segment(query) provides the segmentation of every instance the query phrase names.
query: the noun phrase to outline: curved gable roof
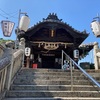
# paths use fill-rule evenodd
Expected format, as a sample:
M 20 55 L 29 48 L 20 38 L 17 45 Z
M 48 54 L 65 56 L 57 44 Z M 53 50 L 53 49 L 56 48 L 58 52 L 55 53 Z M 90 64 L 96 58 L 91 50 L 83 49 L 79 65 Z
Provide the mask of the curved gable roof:
M 67 31 L 65 32 L 67 32 L 75 39 L 76 43 L 80 44 L 87 38 L 89 34 L 85 31 L 83 31 L 81 32 L 75 29 L 71 26 L 65 22 L 63 22 L 61 18 L 60 20 L 57 15 L 53 13 L 52 14 L 50 13 L 47 18 L 43 18 L 43 21 L 41 21 L 30 28 L 29 28 L 25 34 L 26 37 L 30 37 L 34 35 L 37 31 L 43 28 L 47 28 L 54 27 L 57 29 L 61 29 L 61 28 L 65 30 Z

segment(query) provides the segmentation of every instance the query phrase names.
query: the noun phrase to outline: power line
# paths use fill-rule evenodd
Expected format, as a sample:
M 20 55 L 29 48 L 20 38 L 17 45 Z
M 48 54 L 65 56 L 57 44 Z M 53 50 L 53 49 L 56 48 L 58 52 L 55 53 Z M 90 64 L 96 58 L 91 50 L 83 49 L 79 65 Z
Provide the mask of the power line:
M 1 14 L 0 15 L 1 16 L 7 19 L 9 18 Z
M 16 12 L 15 14 L 9 17 L 10 18 L 17 18 L 19 17 L 14 17 L 19 13 Z
M 5 11 L 0 8 L 1 11 L 7 15 L 9 16 L 11 15 L 5 12 Z
M 17 11 L 10 14 L 5 12 L 5 11 L 0 8 L 0 12 L 1 11 L 8 16 L 10 17 L 5 17 L 4 15 L 0 14 L 1 16 L 7 19 L 10 18 L 18 18 L 14 16 L 17 14 Z M 13 14 L 15 15 L 10 15 Z

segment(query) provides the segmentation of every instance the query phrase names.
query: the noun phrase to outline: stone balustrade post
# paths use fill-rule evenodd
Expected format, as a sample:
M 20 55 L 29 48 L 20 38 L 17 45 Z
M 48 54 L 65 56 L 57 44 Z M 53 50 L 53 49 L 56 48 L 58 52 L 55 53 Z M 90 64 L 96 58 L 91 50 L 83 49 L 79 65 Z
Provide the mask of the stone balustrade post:
M 24 53 L 23 56 L 23 60 L 22 67 L 24 67 L 24 60 L 25 48 L 25 38 L 21 38 L 19 44 L 19 49 L 22 49 Z
M 95 70 L 98 70 L 99 62 L 98 58 L 96 54 L 97 54 L 97 50 L 99 49 L 98 43 L 96 42 L 94 42 L 94 47 L 93 51 L 94 57 L 94 62 Z

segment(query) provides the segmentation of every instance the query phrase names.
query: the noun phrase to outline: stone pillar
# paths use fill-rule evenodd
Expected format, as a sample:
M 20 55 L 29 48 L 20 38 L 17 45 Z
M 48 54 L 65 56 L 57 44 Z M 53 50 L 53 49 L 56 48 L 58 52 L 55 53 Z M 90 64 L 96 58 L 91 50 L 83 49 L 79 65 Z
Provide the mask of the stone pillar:
M 31 54 L 30 57 L 30 67 L 32 68 L 33 67 L 34 59 L 34 54 Z
M 22 67 L 24 67 L 24 61 L 25 49 L 25 38 L 21 38 L 19 44 L 19 49 L 22 49 L 23 51 L 23 56 Z
M 26 60 L 27 64 L 26 62 L 26 68 L 29 68 L 30 64 L 30 58 L 31 57 L 27 56 Z
M 98 61 L 99 65 L 98 63 L 98 69 L 100 69 L 100 58 L 98 58 L 99 62 Z
M 19 49 L 23 49 L 25 52 L 25 38 L 21 38 L 19 44 Z
M 96 55 L 97 51 L 98 48 L 99 50 L 98 43 L 96 42 L 94 42 L 94 47 L 93 51 L 94 57 L 94 62 L 95 70 L 98 70 L 99 63 L 98 58 Z

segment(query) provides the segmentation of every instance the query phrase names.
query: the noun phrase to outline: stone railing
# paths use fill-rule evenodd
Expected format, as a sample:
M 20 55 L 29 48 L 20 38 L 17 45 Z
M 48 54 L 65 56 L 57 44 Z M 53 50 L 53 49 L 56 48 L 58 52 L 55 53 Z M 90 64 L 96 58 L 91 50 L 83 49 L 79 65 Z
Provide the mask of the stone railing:
M 95 70 L 100 70 L 100 48 L 98 42 L 94 42 L 94 43 L 93 56 L 94 56 L 93 59 L 94 57 L 94 62 Z
M 13 81 L 14 77 L 19 70 L 21 69 L 23 60 L 23 54 L 24 54 L 22 49 L 21 49 L 19 50 L 18 50 L 14 53 L 12 54 L 11 58 L 7 56 L 1 59 L 0 62 L 0 100 L 1 100 L 1 99 L 5 94 L 6 91 L 9 90 L 10 86 Z
M 3 56 L 4 52 L 4 48 L 1 44 L 0 46 L 0 58 Z

